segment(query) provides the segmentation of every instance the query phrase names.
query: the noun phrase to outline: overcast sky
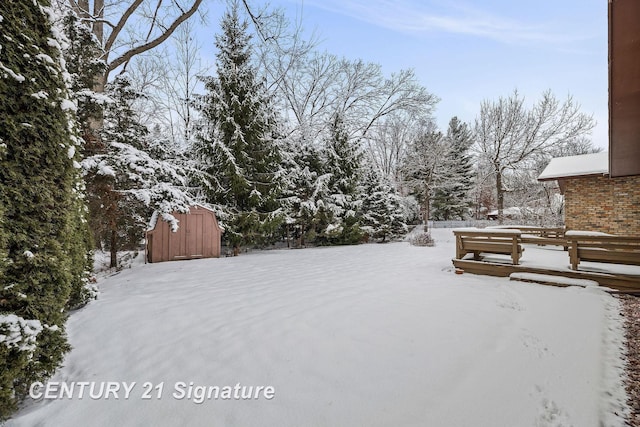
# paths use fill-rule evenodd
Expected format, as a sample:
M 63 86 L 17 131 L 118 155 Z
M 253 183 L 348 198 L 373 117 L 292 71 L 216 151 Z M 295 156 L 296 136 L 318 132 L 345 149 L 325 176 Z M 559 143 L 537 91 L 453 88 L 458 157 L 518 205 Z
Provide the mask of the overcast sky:
M 593 135 L 593 143 L 606 149 L 608 144 L 607 49 L 607 0 L 533 0 L 529 1 L 491 0 L 270 0 L 271 6 L 284 8 L 291 20 L 301 19 L 306 31 L 315 30 L 322 42 L 319 48 L 337 55 L 381 64 L 385 74 L 412 67 L 422 84 L 441 99 L 435 112 L 439 126 L 445 131 L 450 117 L 455 116 L 472 123 L 482 100 L 508 96 L 516 89 L 532 103 L 548 88 L 561 100 L 571 93 L 585 113 L 592 114 L 598 123 Z

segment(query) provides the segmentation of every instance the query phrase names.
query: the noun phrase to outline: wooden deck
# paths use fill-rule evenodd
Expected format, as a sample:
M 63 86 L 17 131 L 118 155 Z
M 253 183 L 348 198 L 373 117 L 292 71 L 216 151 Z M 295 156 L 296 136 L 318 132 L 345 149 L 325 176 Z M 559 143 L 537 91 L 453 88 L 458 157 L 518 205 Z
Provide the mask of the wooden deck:
M 513 273 L 532 273 L 564 277 L 575 279 L 584 279 L 598 282 L 600 286 L 604 286 L 610 288 L 614 292 L 640 295 L 640 275 L 627 275 L 599 272 L 595 272 L 578 270 L 545 268 L 523 265 L 515 265 L 504 263 L 485 261 L 478 261 L 471 259 L 452 259 L 453 263 L 456 268 L 462 270 L 467 273 L 500 277 L 508 277 Z M 561 286 L 567 286 L 561 284 L 548 282 L 543 284 Z

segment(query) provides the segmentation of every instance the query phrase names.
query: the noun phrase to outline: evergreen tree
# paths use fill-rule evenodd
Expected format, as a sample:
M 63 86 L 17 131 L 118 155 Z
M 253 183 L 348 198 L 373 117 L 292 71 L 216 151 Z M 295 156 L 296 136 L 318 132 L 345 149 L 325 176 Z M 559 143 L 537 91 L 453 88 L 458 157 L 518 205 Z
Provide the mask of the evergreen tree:
M 102 54 L 100 43 L 89 27 L 79 20 L 77 16 L 71 14 L 64 17 L 64 28 L 69 41 L 63 51 L 70 78 L 71 93 L 78 105 L 77 114 L 83 140 L 83 167 L 87 189 L 89 213 L 88 225 L 96 247 L 110 249 L 110 267 L 118 267 L 117 252 L 121 250 L 138 249 L 151 211 L 159 210 L 165 220 L 174 221 L 171 214 L 174 210 L 185 211 L 191 201 L 184 188 L 186 184 L 183 168 L 176 164 L 177 153 L 175 147 L 157 132 L 150 134 L 140 122 L 140 118 L 133 106 L 143 96 L 133 89 L 126 75 L 119 76 L 100 93 L 94 92 L 95 76 L 104 73 L 106 65 L 100 58 Z
M 360 207 L 361 201 L 360 186 L 362 179 L 362 168 L 363 154 L 359 144 L 349 140 L 346 128 L 341 116 L 337 114 L 334 118 L 330 130 L 330 136 L 325 147 L 325 169 L 329 176 L 328 184 L 329 196 L 325 202 L 320 208 L 316 219 L 320 243 L 329 244 L 354 244 L 360 242 L 363 236 L 360 226 Z
M 264 85 L 251 62 L 252 49 L 246 21 L 241 21 L 238 15 L 238 5 L 236 1 L 222 19 L 222 34 L 216 36 L 217 58 L 217 77 L 205 78 L 205 86 L 208 92 L 201 100 L 201 110 L 206 123 L 195 150 L 207 178 L 204 183 L 208 203 L 220 208 L 225 229 L 224 236 L 237 254 L 241 246 L 252 244 L 266 244 L 275 240 L 284 216 L 280 206 L 285 174 L 281 166 L 282 154 L 277 132 L 277 121 Z
M 309 243 L 314 243 L 316 239 L 316 217 L 320 208 L 328 197 L 328 183 L 330 175 L 324 173 L 324 164 L 320 151 L 312 145 L 304 144 L 297 144 L 289 150 L 292 154 L 292 161 L 288 168 L 288 186 L 285 193 L 284 199 L 286 203 L 288 235 L 292 234 L 297 246 L 301 247 Z
M 393 239 L 407 234 L 408 228 L 404 220 L 404 211 L 400 197 L 396 193 L 393 186 L 388 183 L 384 183 L 374 168 L 370 167 L 365 177 L 364 186 L 364 197 L 362 205 L 362 219 L 363 229 L 371 238 L 380 239 L 382 243 L 389 239 Z
M 187 180 L 185 171 L 170 158 L 174 150 L 168 139 L 151 139 L 148 130 L 140 124 L 138 116 L 131 105 L 140 95 L 132 89 L 129 81 L 125 76 L 120 76 L 106 88 L 110 99 L 104 110 L 104 125 L 99 138 L 101 150 L 83 160 L 82 164 L 87 180 L 93 190 L 88 196 L 95 239 L 106 244 L 110 251 L 110 267 L 117 267 L 117 254 L 119 250 L 136 250 L 143 238 L 148 219 L 154 210 L 159 212 L 165 220 L 172 222 L 172 228 L 177 228 L 177 223 L 171 214 L 175 211 L 186 212 L 192 200 L 186 188 Z
M 100 59 L 102 52 L 99 43 L 88 26 L 83 23 L 71 10 L 61 19 L 66 41 L 62 47 L 62 51 L 68 76 L 67 84 L 70 98 L 74 100 L 77 106 L 75 112 L 78 131 L 82 139 L 78 157 L 85 158 L 105 151 L 99 135 L 94 129 L 99 128 L 95 123 L 102 123 L 103 107 L 108 98 L 101 94 L 97 95 L 93 90 L 95 76 L 103 73 L 107 65 Z M 83 227 L 86 237 L 87 257 L 86 270 L 93 271 L 92 255 L 95 244 L 100 245 L 100 213 L 84 200 L 80 208 L 87 219 L 78 224 Z M 70 307 L 80 307 L 88 298 L 95 296 L 95 288 L 88 283 L 89 277 L 85 274 L 83 288 L 74 287 L 70 300 Z M 87 180 L 82 176 L 82 193 L 88 196 L 86 200 L 95 200 L 99 191 L 104 188 L 99 181 Z
M 4 277 L 7 264 L 7 234 L 5 230 L 5 210 L 3 207 L 8 201 L 3 198 L 0 198 L 0 285 L 5 283 Z M 0 162 L 3 162 L 6 155 L 7 144 L 2 140 L 0 140 Z M 4 197 L 4 192 L 0 190 L 0 197 Z
M 103 74 L 106 68 L 105 62 L 99 58 L 104 55 L 99 43 L 89 27 L 78 18 L 74 13 L 70 11 L 63 19 L 63 26 L 67 41 L 63 48 L 63 54 L 65 61 L 65 66 L 69 75 L 69 80 L 68 84 L 71 98 L 75 100 L 78 107 L 76 113 L 81 135 L 84 140 L 84 148 L 89 155 L 94 154 L 101 149 L 99 135 L 94 132 L 101 127 L 103 107 L 108 100 L 103 94 L 96 94 L 93 90 L 95 76 Z
M 459 121 L 457 117 L 452 117 L 444 141 L 447 151 L 441 166 L 442 171 L 433 197 L 432 208 L 432 215 L 435 220 L 465 219 L 469 214 L 469 209 L 471 205 L 470 194 L 472 188 L 473 172 L 473 166 L 469 150 L 473 142 L 471 132 L 466 123 Z
M 76 166 L 79 139 L 74 136 L 74 125 L 71 115 L 75 107 L 68 97 L 63 63 L 60 50 L 62 41 L 59 31 L 52 31 L 52 10 L 46 0 L 27 2 L 0 2 L 0 31 L 4 36 L 0 53 L 0 204 L 3 210 L 0 220 L 0 248 L 6 260 L 0 269 L 0 418 L 5 418 L 15 409 L 18 401 L 25 396 L 31 383 L 43 380 L 52 374 L 62 361 L 65 352 L 69 350 L 64 327 L 73 293 L 81 294 L 80 288 L 85 283 L 87 263 L 82 188 Z
M 131 90 L 128 80 L 120 77 L 107 87 L 106 93 L 110 98 L 103 111 L 104 125 L 91 148 L 87 147 L 86 156 L 82 163 L 85 171 L 85 178 L 91 189 L 88 198 L 91 222 L 94 238 L 100 247 L 105 246 L 110 250 L 110 267 L 117 267 L 117 254 L 119 250 L 136 249 L 143 237 L 144 229 L 138 226 L 147 214 L 142 203 L 129 195 L 129 191 L 133 190 L 138 183 L 129 177 L 130 163 L 121 157 L 135 151 L 140 152 L 143 148 L 143 141 L 148 131 L 137 121 L 137 115 L 131 107 L 131 103 L 138 95 Z
M 422 220 L 425 222 L 431 219 L 431 205 L 435 189 L 441 181 L 442 167 L 442 161 L 445 156 L 447 151 L 446 146 L 443 142 L 443 136 L 441 132 L 436 129 L 435 125 L 431 124 L 409 145 L 401 168 L 404 184 L 412 196 L 414 196 L 420 205 Z

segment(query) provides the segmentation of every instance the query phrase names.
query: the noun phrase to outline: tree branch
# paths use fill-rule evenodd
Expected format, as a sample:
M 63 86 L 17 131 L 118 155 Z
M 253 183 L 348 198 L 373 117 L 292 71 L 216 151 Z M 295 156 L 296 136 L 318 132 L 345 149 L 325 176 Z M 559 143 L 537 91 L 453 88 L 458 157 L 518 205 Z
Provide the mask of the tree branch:
M 159 0 L 155 10 L 151 24 L 149 27 L 149 30 L 147 35 L 144 42 L 148 42 L 151 35 L 154 27 L 157 20 L 158 12 L 162 4 L 162 0 Z M 181 8 L 181 13 L 185 13 L 184 12 Z
M 129 18 L 135 11 L 139 7 L 143 0 L 135 0 L 123 14 L 116 26 L 112 31 L 106 43 L 105 44 L 104 49 L 107 56 L 110 51 L 118 36 L 121 31 Z M 113 69 L 109 69 L 110 72 Z
M 147 51 L 159 45 L 171 36 L 171 35 L 180 24 L 189 18 L 195 13 L 202 2 L 202 0 L 195 0 L 194 3 L 190 9 L 178 17 L 166 31 L 152 41 L 136 47 L 129 50 L 108 64 L 108 72 L 113 71 L 121 65 L 130 60 L 134 56 Z M 139 4 L 142 0 L 136 0 Z M 114 30 L 113 35 L 116 31 Z

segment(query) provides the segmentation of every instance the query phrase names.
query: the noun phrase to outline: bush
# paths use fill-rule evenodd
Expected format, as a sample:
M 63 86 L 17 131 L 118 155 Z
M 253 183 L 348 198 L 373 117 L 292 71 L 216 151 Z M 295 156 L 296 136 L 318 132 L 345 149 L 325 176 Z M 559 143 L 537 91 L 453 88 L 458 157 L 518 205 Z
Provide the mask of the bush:
M 68 98 L 56 30 L 51 31 L 49 0 L 30 1 L 0 1 L 0 34 L 5 35 L 2 44 L 2 71 L 0 75 L 0 204 L 2 208 L 0 214 L 0 422 L 11 414 L 26 395 L 31 383 L 49 377 L 60 366 L 69 346 L 64 328 L 67 317 L 67 306 L 74 290 L 78 290 L 74 305 L 82 302 L 83 273 L 88 265 L 85 229 L 81 215 L 84 211 L 80 190 L 79 171 L 73 166 L 79 151 L 72 129 L 74 105 Z
M 411 245 L 418 246 L 435 246 L 435 242 L 429 232 L 421 232 L 411 237 L 409 241 Z

